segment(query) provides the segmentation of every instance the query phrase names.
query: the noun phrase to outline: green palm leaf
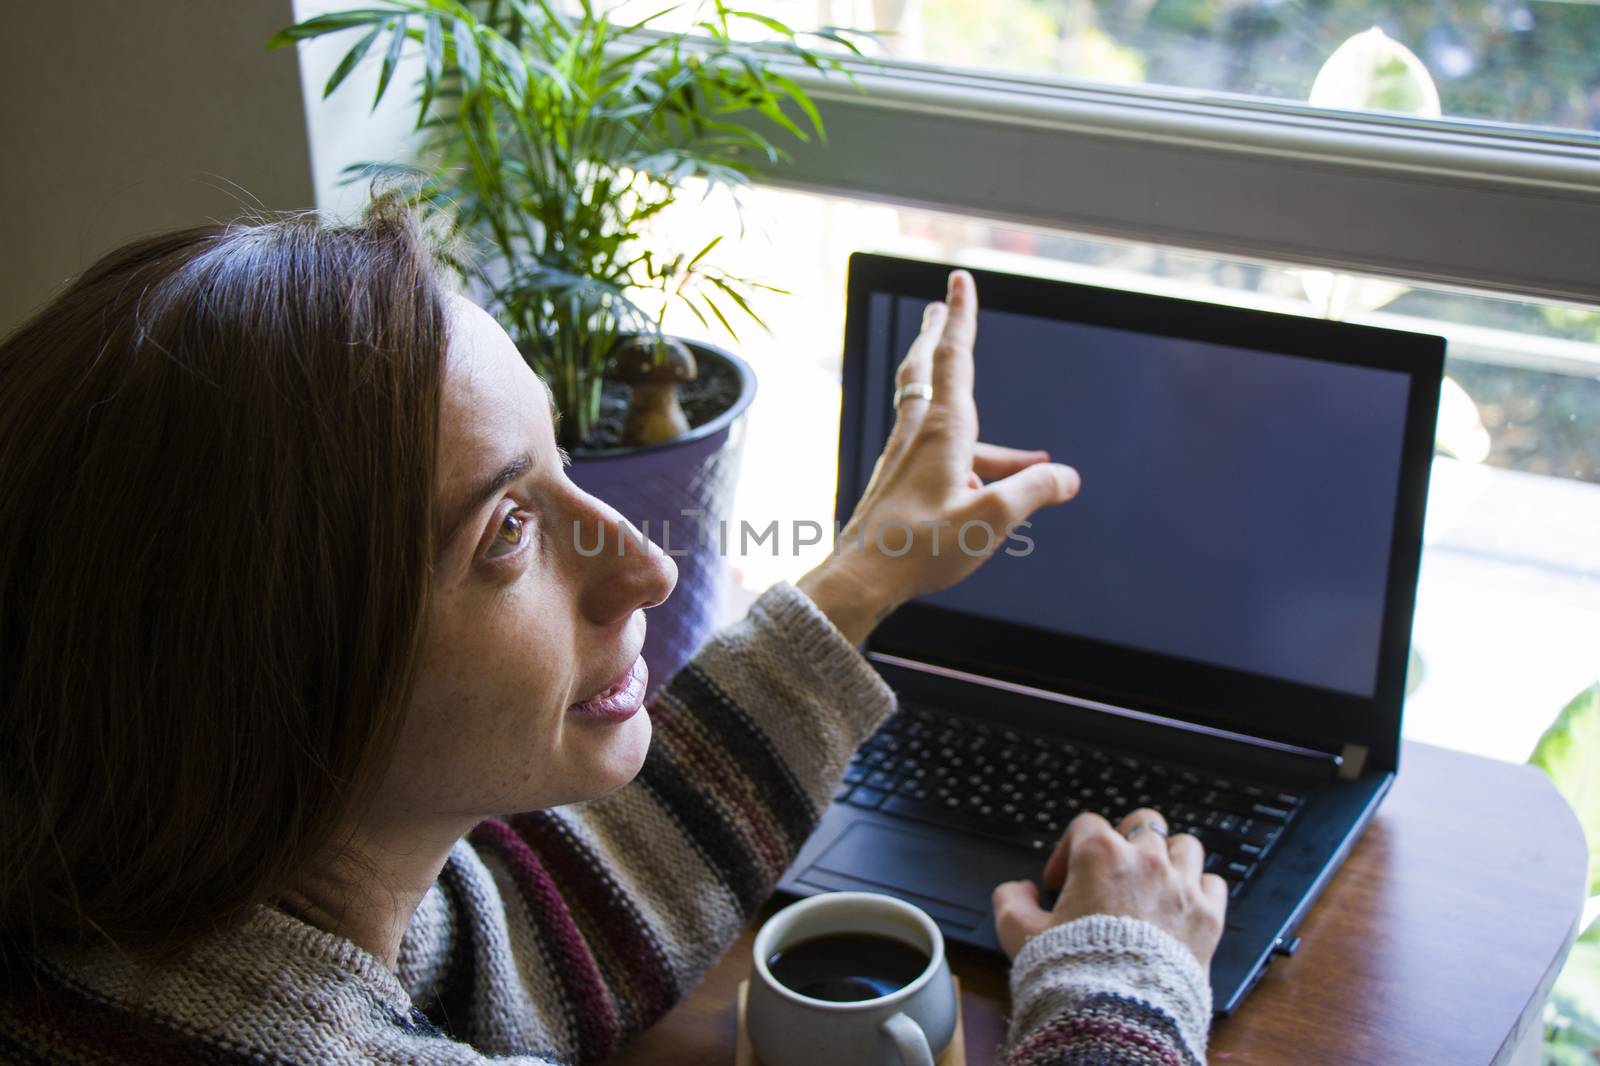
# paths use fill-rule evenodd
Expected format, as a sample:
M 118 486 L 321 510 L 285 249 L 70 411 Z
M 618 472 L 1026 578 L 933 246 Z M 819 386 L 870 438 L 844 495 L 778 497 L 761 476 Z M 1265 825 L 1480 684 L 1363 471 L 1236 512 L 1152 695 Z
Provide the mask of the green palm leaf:
M 587 0 L 559 6 L 551 0 L 392 0 L 317 16 L 274 34 L 269 48 L 344 31 L 365 31 L 336 67 L 325 92 L 346 81 L 383 32 L 389 33 L 373 101 L 374 108 L 391 86 L 408 39 L 420 45 L 416 128 L 425 134 L 416 164 L 357 164 L 345 169 L 344 179 L 407 181 L 419 202 L 444 214 L 485 253 L 461 258 L 458 272 L 490 294 L 490 309 L 556 392 L 564 443 L 581 442 L 599 409 L 596 379 L 620 333 L 659 331 L 660 315 L 672 304 L 734 336 L 722 299 L 761 324 L 749 295 L 776 288 L 732 277 L 711 262 L 725 245 L 714 237 L 695 250 L 679 249 L 652 225 L 691 181 L 704 181 L 707 192 L 742 189 L 763 167 L 787 158 L 780 141 L 824 136 L 822 117 L 801 85 L 779 68 L 797 60 L 816 70 L 849 76 L 833 55 L 812 53 L 799 44 L 796 31 L 778 19 L 714 0 L 695 37 L 653 29 L 670 6 L 627 24 L 613 24 Z M 730 34 L 731 23 L 754 25 L 772 35 L 767 41 L 743 41 Z M 811 36 L 858 51 L 829 27 Z

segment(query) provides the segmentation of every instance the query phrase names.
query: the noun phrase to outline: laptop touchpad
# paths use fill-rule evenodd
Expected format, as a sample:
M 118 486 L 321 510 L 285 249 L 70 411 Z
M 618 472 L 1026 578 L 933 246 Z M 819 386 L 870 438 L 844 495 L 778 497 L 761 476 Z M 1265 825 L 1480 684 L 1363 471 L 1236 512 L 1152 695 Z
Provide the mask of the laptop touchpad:
M 848 887 L 828 883 L 833 879 L 812 876 L 814 870 L 845 876 L 865 890 L 877 885 L 894 892 L 952 904 L 968 912 L 964 925 L 990 919 L 992 890 L 1001 881 L 1036 875 L 1042 871 L 1043 860 L 1011 848 L 997 848 L 908 829 L 893 828 L 869 822 L 857 822 L 844 832 L 800 878 L 823 887 Z M 935 913 L 935 917 L 957 917 Z

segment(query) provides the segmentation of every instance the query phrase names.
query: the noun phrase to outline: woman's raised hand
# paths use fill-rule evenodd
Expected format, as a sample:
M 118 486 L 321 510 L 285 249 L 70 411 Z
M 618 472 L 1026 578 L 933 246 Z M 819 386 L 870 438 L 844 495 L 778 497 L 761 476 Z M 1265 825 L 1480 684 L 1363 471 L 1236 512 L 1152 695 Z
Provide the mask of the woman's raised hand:
M 893 428 L 852 517 L 840 533 L 833 555 L 797 583 L 854 643 L 862 642 L 876 623 L 903 602 L 956 584 L 1007 543 L 1014 530 L 1039 508 L 1071 500 L 1080 487 L 1077 471 L 1049 460 L 1048 452 L 1006 448 L 980 442 L 973 392 L 977 299 L 973 277 L 959 269 L 951 274 L 946 302 L 927 306 L 921 330 L 896 372 L 896 385 L 902 394 Z M 931 398 L 922 390 L 904 386 L 931 385 Z

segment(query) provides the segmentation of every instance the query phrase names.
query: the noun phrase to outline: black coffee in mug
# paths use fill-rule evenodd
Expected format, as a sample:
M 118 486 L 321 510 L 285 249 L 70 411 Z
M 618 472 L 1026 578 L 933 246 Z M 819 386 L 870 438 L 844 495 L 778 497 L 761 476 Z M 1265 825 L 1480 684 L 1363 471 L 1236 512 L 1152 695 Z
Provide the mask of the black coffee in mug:
M 927 952 L 894 938 L 870 933 L 846 932 L 815 937 L 788 946 L 768 958 L 768 967 L 776 980 L 795 992 L 812 998 L 837 1002 L 861 1001 L 889 995 L 911 983 L 926 970 L 931 960 Z

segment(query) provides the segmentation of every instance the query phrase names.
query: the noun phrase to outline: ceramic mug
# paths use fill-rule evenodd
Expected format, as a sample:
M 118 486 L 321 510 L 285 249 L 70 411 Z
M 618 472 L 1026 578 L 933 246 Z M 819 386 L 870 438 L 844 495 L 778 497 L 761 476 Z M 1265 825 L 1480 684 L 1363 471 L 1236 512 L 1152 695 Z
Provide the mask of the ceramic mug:
M 956 1027 L 957 1004 L 942 933 L 931 917 L 918 907 L 890 896 L 865 892 L 831 892 L 807 898 L 782 909 L 767 920 L 756 935 L 745 1020 L 753 1051 L 764 1066 L 931 1066 L 950 1044 Z M 905 986 L 878 998 L 842 1002 L 813 998 L 790 989 L 774 978 L 767 961 L 782 950 L 817 937 L 844 933 L 883 935 L 907 943 L 928 956 L 926 968 Z

